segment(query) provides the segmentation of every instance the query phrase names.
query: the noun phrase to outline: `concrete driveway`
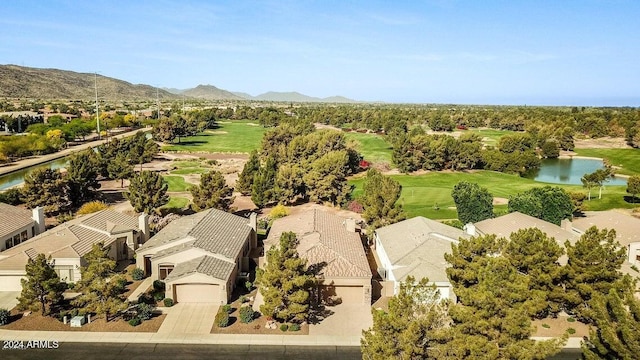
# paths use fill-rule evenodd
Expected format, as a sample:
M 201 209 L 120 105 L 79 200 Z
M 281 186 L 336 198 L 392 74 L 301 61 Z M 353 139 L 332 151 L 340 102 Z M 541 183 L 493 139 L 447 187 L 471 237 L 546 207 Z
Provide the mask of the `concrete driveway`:
M 6 309 L 9 310 L 13 309 L 18 303 L 17 298 L 20 294 L 22 292 L 16 291 L 0 291 L 0 308 Z
M 334 313 L 324 319 L 318 324 L 311 324 L 309 328 L 309 335 L 349 336 L 361 336 L 362 330 L 369 329 L 373 323 L 371 311 L 371 307 L 366 305 L 359 305 L 342 304 L 325 308 Z
M 216 312 L 217 314 L 220 305 L 208 303 L 179 303 L 171 307 L 166 309 L 167 316 L 158 330 L 158 334 L 165 333 L 170 333 L 174 334 L 178 333 L 191 334 L 209 334 L 214 323 Z

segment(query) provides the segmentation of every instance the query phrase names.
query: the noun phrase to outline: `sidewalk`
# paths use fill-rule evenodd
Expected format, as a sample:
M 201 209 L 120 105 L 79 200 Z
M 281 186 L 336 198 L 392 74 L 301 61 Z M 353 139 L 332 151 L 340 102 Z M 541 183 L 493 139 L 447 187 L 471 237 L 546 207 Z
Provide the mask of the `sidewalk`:
M 50 154 L 31 157 L 31 158 L 24 159 L 13 162 L 0 167 L 0 176 L 4 175 L 30 167 L 55 160 L 89 148 L 98 146 L 106 142 L 109 139 L 103 139 L 86 143 L 68 148 L 58 152 Z M 133 135 L 139 131 L 148 131 L 152 128 L 147 127 L 123 133 L 108 138 L 110 139 L 117 138 L 121 138 Z
M 147 277 L 128 297 L 127 300 L 130 302 L 137 302 L 139 296 L 152 286 L 153 280 L 151 277 Z

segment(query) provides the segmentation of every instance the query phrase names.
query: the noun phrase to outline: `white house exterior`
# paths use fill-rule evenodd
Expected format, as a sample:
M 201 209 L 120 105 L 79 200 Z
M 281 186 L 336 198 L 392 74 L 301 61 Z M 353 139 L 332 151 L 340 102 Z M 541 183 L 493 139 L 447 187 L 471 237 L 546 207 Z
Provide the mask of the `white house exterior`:
M 43 209 L 40 206 L 32 210 L 23 209 L 0 202 L 0 252 L 11 248 L 45 231 L 45 226 Z
M 375 251 L 380 263 L 379 273 L 383 280 L 393 283 L 393 295 L 397 294 L 399 290 L 399 284 L 409 276 L 413 276 L 418 281 L 425 277 L 438 287 L 441 299 L 450 299 L 455 301 L 456 297 L 446 274 L 447 263 L 444 258 L 444 253 L 451 253 L 451 245 L 457 243 L 461 237 L 469 237 L 464 231 L 424 217 L 416 217 L 380 228 L 375 231 Z

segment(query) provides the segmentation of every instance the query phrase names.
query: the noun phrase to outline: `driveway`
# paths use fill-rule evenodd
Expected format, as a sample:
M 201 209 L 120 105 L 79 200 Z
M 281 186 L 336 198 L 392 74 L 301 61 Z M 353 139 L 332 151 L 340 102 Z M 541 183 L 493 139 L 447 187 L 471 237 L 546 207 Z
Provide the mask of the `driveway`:
M 171 307 L 166 309 L 167 316 L 158 330 L 158 334 L 165 333 L 170 333 L 174 334 L 178 333 L 191 334 L 209 334 L 214 323 L 216 312 L 217 314 L 220 305 L 208 303 L 179 303 Z
M 373 323 L 371 311 L 371 307 L 366 305 L 361 305 L 342 304 L 335 306 L 325 308 L 333 313 L 324 319 L 318 324 L 312 324 L 309 328 L 309 335 L 350 336 L 361 336 L 362 330 L 369 329 Z
M 20 296 L 21 291 L 0 291 L 0 308 L 10 310 L 12 309 L 18 304 L 17 297 Z

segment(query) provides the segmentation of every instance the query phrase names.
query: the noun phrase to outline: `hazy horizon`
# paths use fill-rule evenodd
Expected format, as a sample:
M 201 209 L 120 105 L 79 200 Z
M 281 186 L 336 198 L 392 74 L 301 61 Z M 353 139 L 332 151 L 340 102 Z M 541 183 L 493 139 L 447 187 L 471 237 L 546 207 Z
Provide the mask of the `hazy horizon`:
M 640 24 L 636 18 L 640 11 L 640 2 L 628 0 L 604 1 L 599 0 L 522 2 L 437 0 L 386 2 L 251 1 L 210 3 L 205 1 L 101 1 L 86 3 L 29 0 L 2 4 L 0 63 L 42 68 L 51 68 L 100 74 L 138 84 L 183 89 L 209 84 L 225 90 L 256 95 L 270 91 L 297 92 L 314 97 L 323 98 L 337 95 L 360 101 L 399 103 L 423 103 L 513 105 L 640 106 L 640 71 L 638 65 Z

